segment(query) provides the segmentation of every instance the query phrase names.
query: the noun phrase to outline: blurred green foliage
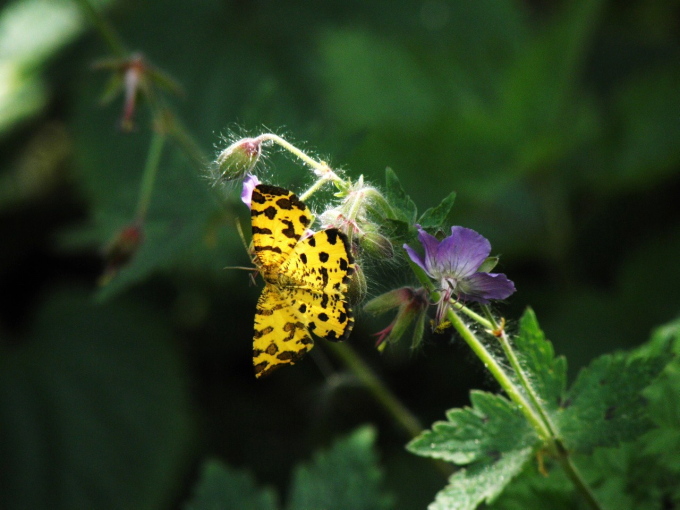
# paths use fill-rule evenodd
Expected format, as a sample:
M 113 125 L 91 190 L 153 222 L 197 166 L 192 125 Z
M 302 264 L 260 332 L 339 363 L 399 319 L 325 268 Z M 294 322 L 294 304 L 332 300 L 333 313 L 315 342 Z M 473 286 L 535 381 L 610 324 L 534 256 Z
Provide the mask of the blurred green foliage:
M 182 85 L 184 95 L 166 99 L 208 158 L 227 145 L 221 138 L 272 130 L 324 156 L 330 163 L 382 186 L 385 167 L 393 167 L 404 189 L 422 212 L 456 191 L 453 221 L 481 232 L 502 256 L 499 269 L 515 281 L 519 292 L 499 310 L 511 321 L 530 303 L 559 354 L 567 354 L 571 375 L 598 354 L 643 343 L 652 328 L 680 312 L 680 266 L 673 263 L 680 250 L 680 94 L 680 23 L 677 0 L 612 2 L 411 1 L 401 2 L 148 1 L 97 2 L 131 51 L 139 51 Z M 292 467 L 335 434 L 365 422 L 376 422 L 388 485 L 401 508 L 423 508 L 444 482 L 425 462 L 401 452 L 407 439 L 346 375 L 324 379 L 311 357 L 265 381 L 254 381 L 250 364 L 253 307 L 258 294 L 244 273 L 222 268 L 249 263 L 234 223 L 248 221 L 237 190 L 223 194 L 176 143 L 169 139 L 154 187 L 139 249 L 106 288 L 95 285 L 103 271 L 100 252 L 121 230 L 133 223 L 151 136 L 148 103 L 139 103 L 134 132 L 121 133 L 122 98 L 101 106 L 108 76 L 90 65 L 112 54 L 72 1 L 13 0 L 0 9 L 0 392 L 0 508 L 105 508 L 163 508 L 187 500 L 204 453 L 253 469 L 259 481 L 286 488 Z M 350 341 L 425 423 L 441 419 L 444 410 L 467 403 L 469 387 L 495 389 L 463 346 L 443 335 L 434 336 L 415 357 L 398 349 L 379 357 L 368 335 L 385 325 L 361 315 Z M 273 153 L 260 179 L 297 190 L 309 181 L 296 163 Z M 394 264 L 368 274 L 371 294 L 406 283 Z M 320 367 L 329 364 L 321 345 L 317 346 Z M 671 374 L 662 392 L 676 386 Z

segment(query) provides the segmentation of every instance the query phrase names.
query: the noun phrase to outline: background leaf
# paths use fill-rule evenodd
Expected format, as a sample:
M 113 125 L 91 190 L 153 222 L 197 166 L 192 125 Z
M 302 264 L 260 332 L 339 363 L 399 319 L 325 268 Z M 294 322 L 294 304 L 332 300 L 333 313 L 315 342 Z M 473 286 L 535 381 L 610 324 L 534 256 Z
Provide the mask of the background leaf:
M 582 370 L 567 394 L 562 406 L 564 410 L 557 415 L 557 425 L 566 445 L 571 451 L 590 452 L 597 446 L 616 446 L 622 442 L 634 439 L 651 428 L 652 424 L 647 412 L 645 399 L 641 393 L 659 374 L 668 362 L 669 351 L 667 346 L 664 351 L 649 357 L 637 357 L 633 354 L 619 353 L 603 356 L 597 359 L 588 367 Z
M 195 494 L 191 501 L 185 506 L 186 510 L 218 510 L 227 508 L 261 510 L 274 510 L 278 507 L 275 496 L 272 490 L 258 488 L 250 475 L 233 469 L 216 460 L 209 460 L 204 463 L 198 484 L 195 489 Z
M 327 452 L 317 453 L 311 463 L 297 468 L 293 478 L 289 503 L 286 508 L 290 510 L 300 510 L 314 508 L 322 508 L 330 510 L 371 509 L 389 508 L 391 502 L 383 493 L 380 487 L 382 475 L 377 463 L 377 457 L 373 449 L 376 433 L 370 428 L 366 427 L 356 431 L 346 438 L 337 441 Z
M 113 304 L 103 307 L 95 306 L 82 291 L 62 291 L 49 296 L 37 319 L 33 334 L 26 344 L 6 354 L 0 370 L 0 427 L 4 436 L 0 446 L 0 488 L 4 508 L 155 508 L 168 503 L 173 493 L 190 438 L 187 392 L 167 328 L 139 302 L 136 306 Z

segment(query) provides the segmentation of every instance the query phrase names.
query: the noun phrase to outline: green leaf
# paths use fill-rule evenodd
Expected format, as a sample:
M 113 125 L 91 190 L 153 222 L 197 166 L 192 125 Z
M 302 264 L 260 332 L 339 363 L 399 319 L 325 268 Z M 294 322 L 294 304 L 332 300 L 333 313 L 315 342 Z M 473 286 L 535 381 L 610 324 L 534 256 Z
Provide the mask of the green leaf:
M 24 345 L 6 354 L 0 365 L 0 427 L 3 437 L 0 443 L 0 491 L 3 509 L 34 508 L 67 509 L 82 508 L 112 509 L 125 508 L 148 509 L 164 507 L 181 480 L 179 469 L 189 441 L 189 412 L 184 377 L 166 329 L 160 319 L 142 303 L 95 306 L 86 292 L 62 291 L 52 295 L 38 316 L 33 335 Z
M 646 400 L 641 393 L 659 374 L 667 364 L 669 357 L 668 343 L 666 348 L 658 353 L 649 357 L 638 356 L 634 353 L 617 353 L 600 357 L 580 372 L 575 383 L 569 391 L 562 406 L 563 410 L 555 415 L 558 428 L 569 450 L 587 453 L 599 446 L 615 446 L 624 441 L 632 440 L 650 429 L 653 424 L 647 413 Z
M 532 428 L 528 425 L 524 416 L 516 406 L 503 397 L 480 391 L 471 391 L 472 408 L 452 409 L 447 412 L 447 421 L 435 422 L 431 431 L 426 431 L 406 445 L 408 450 L 418 455 L 440 459 L 460 465 L 483 461 L 491 461 L 500 454 L 533 446 L 538 440 Z
M 406 448 L 414 454 L 445 460 L 456 464 L 469 466 L 456 472 L 449 480 L 449 485 L 438 494 L 430 509 L 475 509 L 481 502 L 493 500 L 520 471 L 531 455 L 539 439 L 516 406 L 503 397 L 474 390 L 471 394 L 472 408 L 454 409 L 447 412 L 447 422 L 436 422 L 431 430 L 423 433 L 408 444 Z
M 397 176 L 389 166 L 386 170 L 386 187 L 388 198 L 391 202 L 397 215 L 396 220 L 404 222 L 411 226 L 414 224 L 417 216 L 417 209 L 415 204 L 411 198 L 406 193 L 401 185 Z
M 229 508 L 255 510 L 271 510 L 278 508 L 274 491 L 268 488 L 258 488 L 252 476 L 241 471 L 233 469 L 216 460 L 205 461 L 193 499 L 185 506 L 186 510 L 218 510 Z
M 375 438 L 375 431 L 367 426 L 356 431 L 347 438 L 337 441 L 329 451 L 316 454 L 312 463 L 298 467 L 295 471 L 288 510 L 322 509 L 327 510 L 371 510 L 389 507 L 390 500 L 382 492 L 380 486 L 382 475 L 377 464 L 377 456 L 373 449 Z
M 440 204 L 435 207 L 427 209 L 421 216 L 418 222 L 424 229 L 432 229 L 443 228 L 445 231 L 450 225 L 452 220 L 450 220 L 450 213 L 456 197 L 456 193 L 452 192 L 440 202 Z
M 533 448 L 530 447 L 502 454 L 496 462 L 476 464 L 471 467 L 462 469 L 450 477 L 448 485 L 438 493 L 434 502 L 428 506 L 428 510 L 474 510 L 483 502 L 492 502 L 503 490 L 508 483 L 521 472 L 528 459 L 532 456 Z
M 649 416 L 657 427 L 643 436 L 645 453 L 655 456 L 669 471 L 673 472 L 680 478 L 680 426 L 680 319 L 657 330 L 649 344 L 652 348 L 669 341 L 673 342 L 673 359 L 666 367 L 659 378 L 643 391 L 643 395 L 648 401 Z M 677 496 L 680 500 L 680 487 L 678 487 Z
M 562 401 L 566 385 L 567 360 L 563 356 L 555 357 L 553 346 L 546 338 L 538 323 L 535 313 L 529 308 L 525 312 L 520 321 L 520 332 L 514 340 L 514 344 L 522 359 L 522 366 L 526 371 L 533 387 L 542 402 L 549 411 L 555 411 Z

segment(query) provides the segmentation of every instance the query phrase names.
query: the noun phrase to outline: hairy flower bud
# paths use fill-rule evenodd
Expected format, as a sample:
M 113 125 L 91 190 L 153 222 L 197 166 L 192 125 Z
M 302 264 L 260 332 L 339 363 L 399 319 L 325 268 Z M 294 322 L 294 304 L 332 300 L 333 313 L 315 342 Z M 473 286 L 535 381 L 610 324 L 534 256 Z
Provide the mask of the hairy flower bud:
M 257 163 L 261 155 L 262 145 L 261 141 L 256 138 L 244 138 L 234 143 L 222 151 L 219 155 L 216 160 L 217 171 L 220 178 L 229 181 L 241 179 L 251 172 Z

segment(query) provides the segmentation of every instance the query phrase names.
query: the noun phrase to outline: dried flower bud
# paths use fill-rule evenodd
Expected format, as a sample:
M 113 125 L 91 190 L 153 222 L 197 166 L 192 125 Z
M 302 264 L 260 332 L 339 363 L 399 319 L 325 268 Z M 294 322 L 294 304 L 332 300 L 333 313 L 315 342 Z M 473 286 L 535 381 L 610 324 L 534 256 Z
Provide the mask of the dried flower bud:
M 382 313 L 391 309 L 398 308 L 397 313 L 391 324 L 381 331 L 375 334 L 377 338 L 376 347 L 382 351 L 389 342 L 397 342 L 411 325 L 415 321 L 412 343 L 412 348 L 416 348 L 421 344 L 424 332 L 425 319 L 427 314 L 428 302 L 427 294 L 424 289 L 414 289 L 410 287 L 404 287 L 389 292 L 373 299 L 366 304 L 364 309 L 371 313 Z
M 217 170 L 220 178 L 229 181 L 241 179 L 251 172 L 260 158 L 262 145 L 260 140 L 256 138 L 244 138 L 234 143 L 221 152 L 216 160 Z
M 140 225 L 134 224 L 121 229 L 105 248 L 104 253 L 105 269 L 100 281 L 101 286 L 107 284 L 117 273 L 122 267 L 129 263 L 143 241 L 143 233 Z

